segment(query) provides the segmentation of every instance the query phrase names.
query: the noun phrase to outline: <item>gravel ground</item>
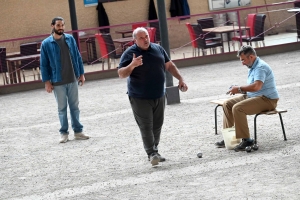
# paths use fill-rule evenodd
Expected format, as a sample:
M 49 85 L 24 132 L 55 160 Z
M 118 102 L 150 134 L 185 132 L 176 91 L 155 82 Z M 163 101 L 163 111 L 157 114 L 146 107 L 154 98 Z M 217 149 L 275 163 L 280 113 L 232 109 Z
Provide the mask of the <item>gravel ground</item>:
M 300 124 L 299 115 L 299 75 L 294 68 L 300 64 L 299 51 L 277 55 L 261 56 L 274 70 L 280 96 L 278 107 L 287 109 L 289 112 L 282 114 L 288 140 L 284 142 L 278 115 L 258 117 L 258 138 L 259 150 L 249 153 L 215 148 L 214 143 L 222 138 L 222 134 L 214 135 L 214 106 L 208 101 L 219 98 L 226 98 L 225 92 L 231 84 L 246 84 L 247 68 L 241 65 L 239 60 L 200 66 L 194 66 L 180 69 L 189 87 L 189 92 L 180 93 L 182 103 L 167 106 L 161 141 L 159 148 L 161 154 L 166 157 L 167 161 L 154 168 L 150 164 L 144 151 L 138 128 L 133 117 L 126 93 L 126 80 L 117 78 L 95 81 L 88 81 L 80 90 L 81 121 L 85 127 L 85 132 L 91 136 L 90 140 L 81 141 L 73 140 L 73 131 L 70 135 L 71 141 L 65 144 L 59 144 L 59 125 L 54 95 L 46 93 L 43 89 L 0 96 L 1 111 L 0 134 L 0 199 L 27 199 L 31 200 L 46 199 L 80 200 L 85 199 L 142 199 L 146 200 L 161 199 L 300 199 L 300 178 L 299 165 L 300 157 L 299 128 Z M 248 116 L 249 126 L 253 136 L 253 116 Z M 218 115 L 220 131 L 222 114 L 220 108 Z M 203 152 L 203 158 L 197 158 L 197 152 Z M 174 80 L 175 86 L 178 80 Z

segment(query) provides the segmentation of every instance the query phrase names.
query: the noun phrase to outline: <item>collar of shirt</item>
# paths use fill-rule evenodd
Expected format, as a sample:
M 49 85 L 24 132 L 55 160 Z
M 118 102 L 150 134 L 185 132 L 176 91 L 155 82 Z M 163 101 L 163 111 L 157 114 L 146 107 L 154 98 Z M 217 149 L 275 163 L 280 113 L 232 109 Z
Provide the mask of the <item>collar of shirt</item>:
M 139 45 L 135 44 L 136 45 L 136 49 L 140 51 L 140 52 L 144 52 L 148 51 L 152 49 L 152 43 L 150 42 L 149 48 L 146 50 L 144 50 L 137 46 Z

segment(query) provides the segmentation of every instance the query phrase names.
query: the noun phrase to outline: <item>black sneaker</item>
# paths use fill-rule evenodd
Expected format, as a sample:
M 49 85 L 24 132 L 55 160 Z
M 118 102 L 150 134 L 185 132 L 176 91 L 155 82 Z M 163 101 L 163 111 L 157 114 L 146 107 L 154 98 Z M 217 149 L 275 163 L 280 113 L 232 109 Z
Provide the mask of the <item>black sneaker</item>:
M 157 154 L 156 153 L 152 153 L 149 157 L 150 163 L 151 161 L 152 166 L 158 165 L 159 162 L 159 158 Z
M 254 140 L 250 141 L 245 140 L 247 139 L 242 139 L 242 142 L 233 149 L 237 152 L 240 151 L 245 151 L 245 149 L 247 146 L 251 146 L 254 145 Z
M 219 148 L 225 148 L 225 144 L 223 139 L 222 141 L 218 142 L 215 143 L 215 147 L 216 146 Z
M 156 152 L 157 157 L 158 155 L 159 161 L 160 162 L 164 162 L 166 159 L 158 153 Z M 150 161 L 150 156 L 148 156 L 148 161 Z

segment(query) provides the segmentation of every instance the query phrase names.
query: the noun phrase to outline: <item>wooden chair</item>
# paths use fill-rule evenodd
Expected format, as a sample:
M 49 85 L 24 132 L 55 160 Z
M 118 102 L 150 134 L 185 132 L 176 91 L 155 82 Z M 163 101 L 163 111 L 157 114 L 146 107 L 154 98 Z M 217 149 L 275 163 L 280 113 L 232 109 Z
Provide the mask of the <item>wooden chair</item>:
M 287 111 L 288 110 L 277 108 L 275 110 L 269 111 L 264 111 L 260 113 L 255 114 L 254 121 L 254 143 L 257 144 L 257 123 L 256 121 L 258 116 L 261 115 L 271 115 L 278 114 L 280 119 L 281 127 L 282 127 L 283 135 L 285 141 L 287 140 L 286 136 L 283 122 L 281 113 L 286 113 Z M 213 100 L 209 102 L 216 104 L 217 104 L 214 111 L 215 125 L 215 133 L 217 136 L 217 109 L 219 106 L 223 106 L 224 101 L 228 99 L 219 99 L 217 100 Z
M 24 56 L 38 54 L 38 43 L 36 42 L 31 42 L 33 43 L 29 43 L 21 44 L 20 47 L 20 52 L 21 56 Z M 21 63 L 22 66 L 25 66 L 21 69 L 30 69 L 39 67 L 40 63 L 39 61 L 32 62 L 27 60 L 23 60 Z

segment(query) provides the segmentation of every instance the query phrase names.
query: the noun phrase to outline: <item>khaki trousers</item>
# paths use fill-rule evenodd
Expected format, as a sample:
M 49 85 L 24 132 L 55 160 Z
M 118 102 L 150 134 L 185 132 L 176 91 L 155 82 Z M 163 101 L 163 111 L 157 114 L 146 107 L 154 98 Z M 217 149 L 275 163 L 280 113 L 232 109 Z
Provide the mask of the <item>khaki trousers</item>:
M 250 134 L 247 119 L 247 115 L 252 115 L 260 113 L 260 112 L 274 110 L 276 107 L 279 99 L 270 99 L 264 96 L 255 97 L 249 98 L 247 98 L 247 95 L 240 95 L 233 98 L 231 98 L 227 100 L 223 103 L 223 112 L 224 110 L 223 119 L 223 128 L 229 128 L 233 126 L 235 126 L 236 134 L 236 138 L 250 138 Z

